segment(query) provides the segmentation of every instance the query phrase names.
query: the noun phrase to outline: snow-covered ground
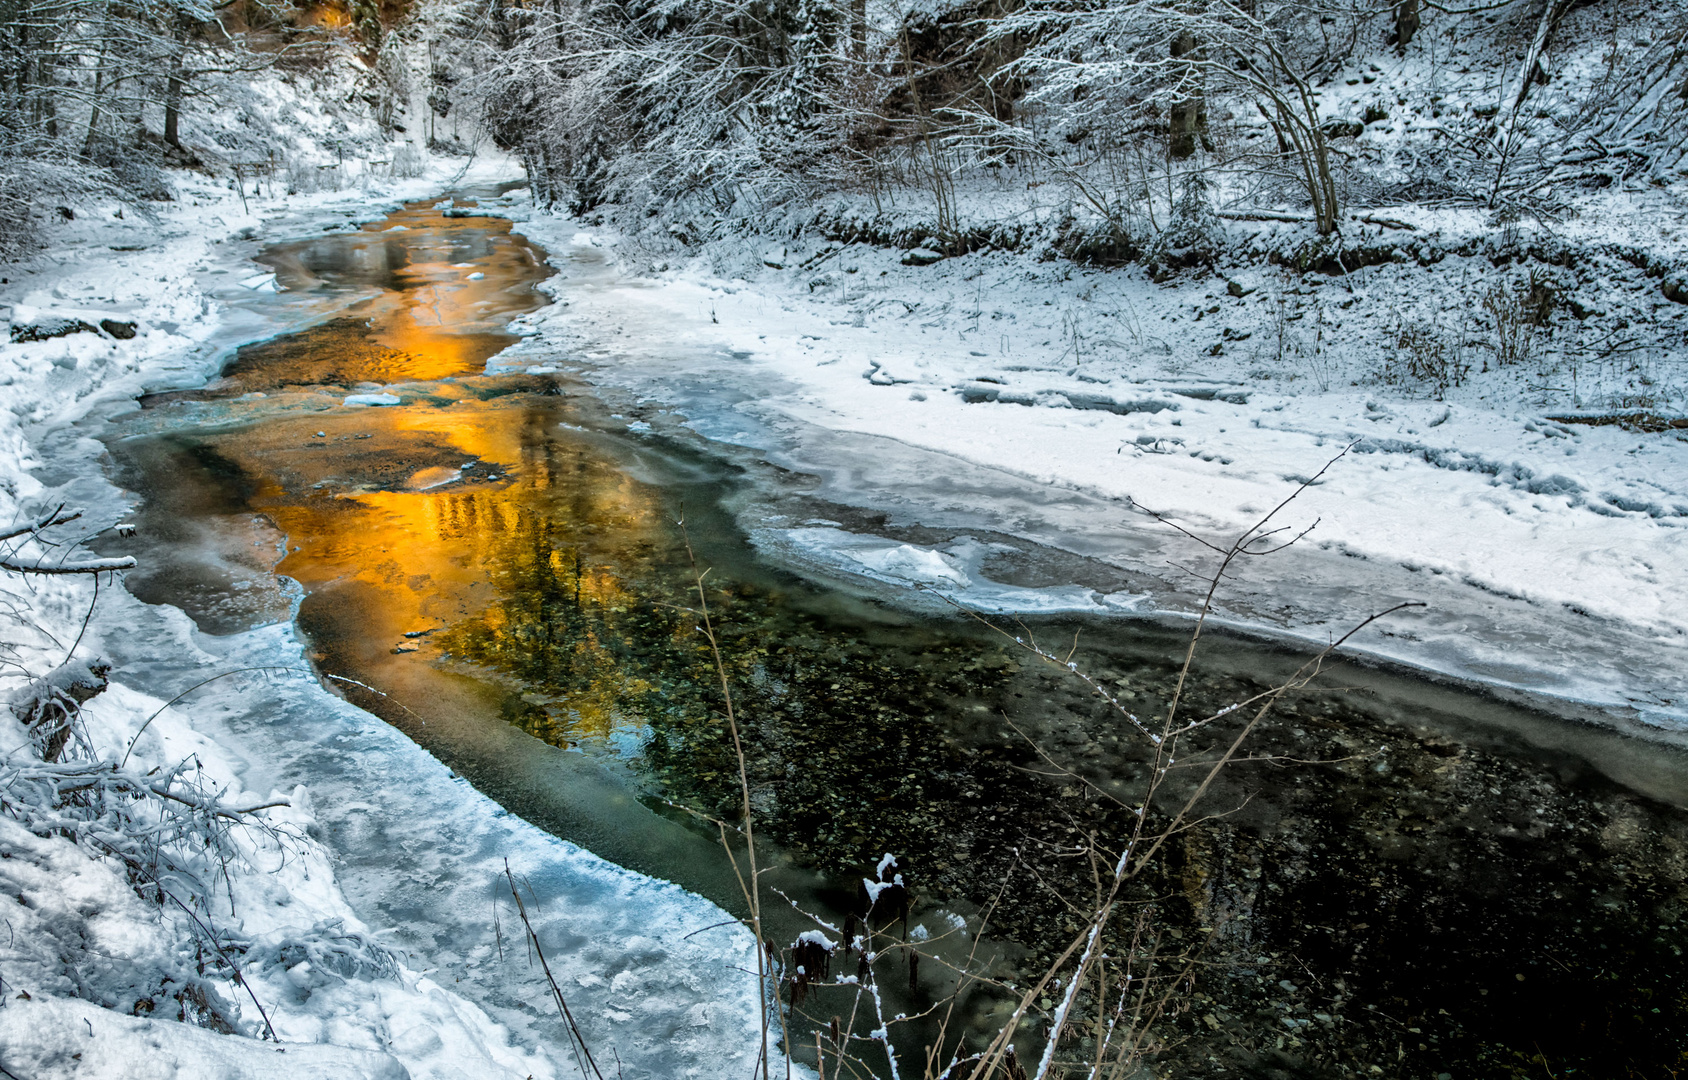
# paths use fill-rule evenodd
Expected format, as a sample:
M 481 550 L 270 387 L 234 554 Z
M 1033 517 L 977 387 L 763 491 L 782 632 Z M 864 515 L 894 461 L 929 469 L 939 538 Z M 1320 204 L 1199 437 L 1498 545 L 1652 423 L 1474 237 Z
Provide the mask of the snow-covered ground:
M 309 676 L 301 645 L 285 625 L 222 638 L 202 637 L 178 610 L 150 607 L 106 586 L 86 627 L 94 580 L 8 576 L 7 650 L 0 691 L 7 694 L 66 658 L 106 657 L 112 685 L 84 708 L 88 740 L 100 760 L 127 760 L 131 771 L 162 776 L 181 763 L 227 807 L 286 802 L 257 814 L 268 830 L 232 829 L 237 857 L 197 918 L 236 947 L 243 984 L 209 964 L 185 910 L 146 900 L 120 866 L 61 836 L 35 834 L 0 812 L 0 891 L 16 899 L 0 951 L 0 1066 L 19 1077 L 552 1077 L 577 1070 L 542 973 L 529 959 L 503 877 L 506 860 L 521 884 L 546 955 L 601 1067 L 631 1077 L 748 1075 L 757 1050 L 757 997 L 751 939 L 716 907 L 673 886 L 623 870 L 510 816 L 387 725 L 322 691 Z M 450 161 L 411 181 L 371 178 L 344 191 L 248 199 L 189 175 L 174 177 L 179 198 L 144 221 L 132 206 L 84 207 L 32 264 L 8 266 L 0 295 L 13 328 L 76 319 L 98 329 L 0 347 L 0 522 L 66 503 L 86 509 L 83 519 L 53 534 L 64 542 L 120 523 L 128 503 L 101 475 L 101 418 L 131 409 L 137 392 L 203 383 L 231 348 L 323 311 L 240 302 L 273 289 L 273 279 L 249 260 L 261 242 L 378 216 L 396 201 L 511 176 L 510 162 L 492 159 L 464 174 Z M 223 1035 L 176 1020 L 196 971 L 211 987 L 208 1008 L 237 1032 Z M 0 714 L 4 776 L 30 755 L 30 740 L 10 711 Z M 280 1041 L 264 1041 L 259 1002 Z
M 981 252 L 915 266 L 898 250 L 814 238 L 718 240 L 691 257 L 654 255 L 607 229 L 525 210 L 518 198 L 509 211 L 564 271 L 549 283 L 560 303 L 527 318 L 537 337 L 498 359 L 501 365 L 581 363 L 601 385 L 630 390 L 642 425 L 667 408 L 697 431 L 823 481 L 815 497 L 888 513 L 891 524 L 951 529 L 957 540 L 933 549 L 886 539 L 864 560 L 861 537 L 800 521 L 757 521 L 758 542 L 801 562 L 932 587 L 985 607 L 1011 606 L 970 532 L 1006 534 L 1093 559 L 1127 575 L 1131 588 L 1028 595 L 1026 606 L 1189 613 L 1209 554 L 1145 510 L 1224 544 L 1330 466 L 1273 524 L 1313 531 L 1287 552 L 1244 562 L 1219 596 L 1226 620 L 1320 642 L 1400 600 L 1428 603 L 1355 640 L 1357 649 L 1453 677 L 1599 707 L 1606 720 L 1667 736 L 1688 728 L 1688 431 L 1649 433 L 1549 419 L 1612 400 L 1638 370 L 1583 363 L 1580 396 L 1538 393 L 1548 363 L 1483 365 L 1481 296 L 1498 278 L 1489 251 L 1369 267 L 1345 276 L 1291 275 L 1259 262 L 1221 276 L 1190 272 L 1157 285 L 1141 269 L 1096 270 L 1011 252 Z M 1682 310 L 1641 272 L 1609 276 L 1600 304 L 1620 307 L 1651 345 L 1641 378 L 1661 402 L 1680 397 L 1686 369 L 1673 321 Z M 1443 391 L 1386 377 L 1402 310 L 1442 317 L 1473 363 L 1468 383 Z M 1577 354 L 1559 337 L 1552 368 L 1569 380 Z

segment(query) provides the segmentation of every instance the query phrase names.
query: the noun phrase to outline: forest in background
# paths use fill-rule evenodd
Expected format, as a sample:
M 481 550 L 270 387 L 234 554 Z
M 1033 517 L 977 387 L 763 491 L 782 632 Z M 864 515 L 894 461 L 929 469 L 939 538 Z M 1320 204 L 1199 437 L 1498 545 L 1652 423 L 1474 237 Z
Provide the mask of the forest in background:
M 762 271 L 742 246 L 747 237 L 871 244 L 906 250 L 913 265 L 983 250 L 1143 268 L 1157 284 L 1191 268 L 1222 273 L 1264 264 L 1340 277 L 1370 266 L 1431 267 L 1452 256 L 1486 258 L 1498 271 L 1451 298 L 1498 368 L 1593 347 L 1600 364 L 1654 363 L 1684 337 L 1657 308 L 1688 304 L 1688 252 L 1673 221 L 1682 192 L 1688 119 L 1688 10 L 1679 2 L 1508 0 L 1469 6 L 1352 0 L 662 0 L 353 0 L 349 2 L 16 0 L 0 27 L 0 248 L 17 258 L 41 246 L 81 200 L 117 197 L 138 209 L 171 197 L 170 167 L 196 169 L 239 191 L 300 193 L 420 174 L 430 156 L 468 157 L 493 146 L 523 163 L 536 204 L 608 223 L 637 239 L 619 257 L 645 270 L 701 255 L 728 278 Z M 1440 396 L 1470 380 L 1476 344 L 1428 313 L 1396 313 L 1387 329 L 1386 378 Z M 1596 396 L 1598 407 L 1657 407 L 1675 396 L 1627 370 Z M 1558 357 L 1534 379 L 1583 405 L 1578 361 Z
M 55 195 L 105 189 L 144 200 L 169 197 L 163 166 L 283 179 L 291 190 L 333 183 L 348 154 L 403 172 L 428 150 L 464 153 L 481 131 L 524 161 L 538 200 L 583 212 L 609 206 L 624 225 L 648 222 L 683 246 L 744 229 L 774 208 L 847 194 L 877 214 L 918 205 L 927 240 L 942 253 L 1056 241 L 1062 253 L 1099 261 L 1148 260 L 1173 269 L 1213 259 L 1219 219 L 1305 222 L 1316 239 L 1338 234 L 1356 218 L 1397 225 L 1382 211 L 1401 206 L 1476 210 L 1497 230 L 1574 218 L 1581 195 L 1615 186 L 1667 188 L 1680 181 L 1688 102 L 1688 25 L 1680 4 L 1514 0 L 1465 6 L 1349 0 L 958 0 L 665 0 L 635 3 L 588 0 L 372 2 L 21 0 L 8 4 L 0 37 L 0 191 L 10 235 L 21 237 Z
M 1058 0 L 894 3 L 756 2 L 554 3 L 487 8 L 480 28 L 497 37 L 496 62 L 479 81 L 491 130 L 522 155 L 539 198 L 582 211 L 608 203 L 626 220 L 654 217 L 682 244 L 708 238 L 777 206 L 842 193 L 869 197 L 874 213 L 916 197 L 932 244 L 948 255 L 987 246 L 1021 248 L 1055 237 L 1063 253 L 1103 261 L 1150 259 L 1173 269 L 1213 259 L 1217 218 L 1306 222 L 1315 238 L 1332 237 L 1354 218 L 1399 205 L 1477 210 L 1499 229 L 1575 216 L 1581 194 L 1620 185 L 1668 186 L 1679 181 L 1688 72 L 1681 6 L 1516 0 L 1467 6 L 1253 0 L 1183 3 Z M 1317 241 L 1301 259 L 1319 262 Z

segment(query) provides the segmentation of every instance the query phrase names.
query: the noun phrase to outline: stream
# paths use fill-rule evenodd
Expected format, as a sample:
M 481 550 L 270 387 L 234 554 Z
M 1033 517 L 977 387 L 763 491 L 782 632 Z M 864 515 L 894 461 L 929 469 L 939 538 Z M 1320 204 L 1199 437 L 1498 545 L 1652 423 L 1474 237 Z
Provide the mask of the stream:
M 142 600 L 179 606 L 209 635 L 296 619 L 326 686 L 395 726 L 508 810 L 615 863 L 681 884 L 742 915 L 744 894 L 712 819 L 735 818 L 741 789 L 714 656 L 699 631 L 699 574 L 742 731 L 775 945 L 815 926 L 797 907 L 835 925 L 865 909 L 861 884 L 891 852 L 910 889 L 909 915 L 875 922 L 886 934 L 923 933 L 936 962 L 885 983 L 895 1010 L 912 1012 L 942 998 L 978 937 L 974 967 L 1013 982 L 1040 971 L 1069 941 L 1091 877 L 1079 840 L 1123 833 L 1149 757 L 1087 685 L 1014 644 L 1015 633 L 1048 643 L 1145 717 L 1169 702 L 1189 628 L 1144 618 L 1054 613 L 1021 615 L 1010 634 L 877 581 L 817 575 L 753 542 L 749 523 L 771 506 L 803 527 L 887 537 L 883 558 L 918 558 L 937 544 L 972 544 L 980 574 L 1036 592 L 1072 582 L 1059 554 L 1009 536 L 931 534 L 807 495 L 803 480 L 723 452 L 704 438 L 595 392 L 589 363 L 561 354 L 539 371 L 487 375 L 487 361 L 522 338 L 511 322 L 546 305 L 547 257 L 499 218 L 474 212 L 488 190 L 412 205 L 376 223 L 271 245 L 262 256 L 282 289 L 273 304 L 321 311 L 315 323 L 237 351 L 209 387 L 151 395 L 106 432 L 116 478 L 138 500 L 136 537 L 103 541 L 102 552 L 140 557 L 126 584 Z M 1286 699 L 1207 794 L 1209 818 L 1168 845 L 1134 895 L 1199 972 L 1162 1066 L 1181 1076 L 1408 1076 L 1439 1080 L 1548 1075 L 1664 1078 L 1687 1066 L 1688 761 L 1682 751 L 1403 671 L 1338 661 L 1315 688 Z M 1212 633 L 1199 654 L 1186 715 L 1212 713 L 1288 677 L 1307 657 L 1271 640 Z M 981 987 L 965 997 L 958 1037 L 975 1045 L 1003 1019 L 1005 996 Z M 794 1045 L 857 1003 L 854 988 L 812 991 Z M 1180 765 L 1212 761 L 1238 729 L 1224 720 L 1183 750 Z M 1165 789 L 1170 803 L 1201 779 L 1194 767 Z M 1036 1048 L 1042 1020 L 1027 1018 L 1022 1052 Z

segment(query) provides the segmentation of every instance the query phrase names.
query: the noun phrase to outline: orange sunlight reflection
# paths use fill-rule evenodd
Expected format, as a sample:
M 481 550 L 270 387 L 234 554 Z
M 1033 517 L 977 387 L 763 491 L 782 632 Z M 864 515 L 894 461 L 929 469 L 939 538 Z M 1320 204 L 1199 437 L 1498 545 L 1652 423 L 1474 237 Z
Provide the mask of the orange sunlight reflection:
M 447 218 L 434 211 L 410 210 L 389 216 L 387 222 L 412 222 L 396 232 L 367 229 L 274 246 L 262 259 L 275 269 L 278 284 L 290 293 L 374 291 L 374 295 L 342 316 L 289 335 L 243 348 L 227 370 L 229 394 L 287 386 L 385 384 L 481 374 L 487 360 L 518 340 L 504 328 L 509 317 L 543 306 L 548 300 L 533 287 L 547 276 L 541 254 L 521 237 L 511 235 L 509 221 L 483 217 Z
M 617 724 L 640 723 L 640 704 L 653 687 L 625 671 L 616 651 L 645 605 L 630 582 L 649 568 L 652 553 L 665 547 L 667 522 L 652 492 L 582 446 L 571 445 L 544 399 L 459 402 L 448 408 L 395 408 L 276 424 L 221 441 L 218 451 L 236 461 L 258 490 L 251 502 L 289 536 L 290 551 L 277 570 L 298 580 L 314 596 L 332 597 L 327 620 L 355 625 L 357 636 L 399 652 L 367 658 L 377 665 L 451 659 L 508 671 L 544 670 L 524 699 L 539 709 L 521 724 L 552 743 L 608 734 Z M 324 442 L 304 427 L 324 430 Z

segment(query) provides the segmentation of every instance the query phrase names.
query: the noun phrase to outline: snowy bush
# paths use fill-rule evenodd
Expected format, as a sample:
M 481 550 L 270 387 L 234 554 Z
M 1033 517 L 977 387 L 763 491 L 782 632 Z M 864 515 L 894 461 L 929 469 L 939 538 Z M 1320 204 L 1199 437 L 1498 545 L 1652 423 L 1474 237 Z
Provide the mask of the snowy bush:
M 80 997 L 117 1010 L 147 1015 L 168 1005 L 177 1018 L 219 1030 L 272 1034 L 268 1017 L 242 976 L 237 958 L 249 944 L 219 926 L 221 915 L 235 915 L 232 870 L 261 855 L 285 862 L 297 833 L 265 819 L 263 811 L 288 805 L 284 799 L 248 806 L 230 805 L 194 755 L 144 766 L 132 752 L 159 712 L 118 726 L 132 732 L 125 744 L 102 743 L 84 715 L 88 704 L 108 692 L 111 664 L 100 657 L 76 657 L 79 637 L 61 663 L 32 678 L 29 669 L 55 639 L 35 625 L 26 599 L 8 594 L 11 632 L 0 644 L 13 683 L 0 724 L 0 879 L 23 906 L 28 931 L 0 950 L 0 976 L 43 992 Z M 81 515 L 61 508 L 31 517 L 0 531 L 6 545 L 0 564 L 13 577 L 102 575 L 134 564 L 132 559 L 93 559 L 51 535 Z M 226 993 L 243 986 L 262 1023 L 246 1024 Z
M 1174 267 L 1184 267 L 1212 263 L 1222 243 L 1222 226 L 1210 200 L 1210 183 L 1199 170 L 1192 170 L 1184 176 L 1180 195 L 1166 229 L 1158 239 L 1153 254 L 1156 260 Z
M 394 178 L 410 179 L 423 175 L 426 167 L 426 157 L 423 151 L 411 142 L 400 145 L 395 151 L 392 158 L 391 173 Z
M 1471 369 L 1444 329 L 1434 321 L 1421 319 L 1400 319 L 1395 329 L 1383 372 L 1384 381 L 1396 382 L 1413 381 L 1428 385 L 1437 398 L 1463 384 Z
M 83 706 L 106 689 L 104 662 L 71 660 L 14 692 L 0 734 L 9 748 L 0 760 L 0 875 L 6 892 L 23 898 L 30 930 L 0 954 L 0 975 L 41 991 L 77 996 L 110 1008 L 145 1016 L 167 1007 L 175 1018 L 224 1031 L 266 1032 L 270 1023 L 259 1005 L 260 1024 L 243 1023 L 227 996 L 242 984 L 238 958 L 250 944 L 219 927 L 218 892 L 228 896 L 222 914 L 233 915 L 230 869 L 261 851 L 285 860 L 293 834 L 260 816 L 270 806 L 228 806 L 193 758 L 145 769 L 129 763 L 128 748 L 97 746 L 82 719 Z M 69 881 L 77 902 L 64 907 L 60 891 Z

